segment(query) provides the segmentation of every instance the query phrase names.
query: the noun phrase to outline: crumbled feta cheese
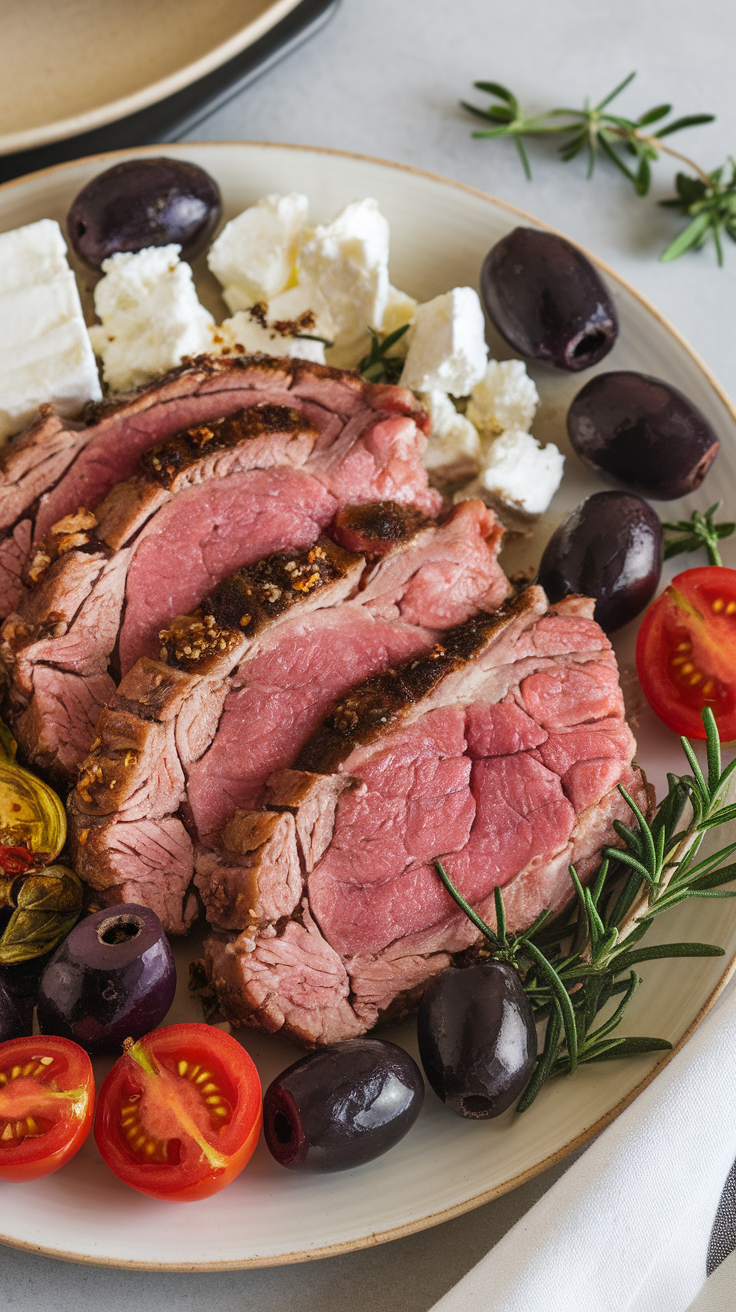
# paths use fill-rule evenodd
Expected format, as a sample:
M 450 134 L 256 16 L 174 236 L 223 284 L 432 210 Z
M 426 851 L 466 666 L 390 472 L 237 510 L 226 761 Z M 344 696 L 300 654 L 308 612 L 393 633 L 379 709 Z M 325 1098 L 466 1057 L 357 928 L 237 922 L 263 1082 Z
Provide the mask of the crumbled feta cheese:
M 513 359 L 500 362 L 493 360 L 489 361 L 485 374 L 473 388 L 466 412 L 467 416 L 483 436 L 491 436 L 513 429 L 529 432 L 540 399 L 534 382 L 528 375 L 524 361 Z
M 94 294 L 95 307 L 102 324 L 91 328 L 89 334 L 95 351 L 102 358 L 105 381 L 116 391 L 137 386 L 180 363 L 183 358 L 212 350 L 214 319 L 198 301 L 190 266 L 179 259 L 179 245 L 146 248 L 134 253 L 120 252 L 102 262 L 103 276 L 96 286 Z
M 424 456 L 424 466 L 444 482 L 457 486 L 475 477 L 480 467 L 481 449 L 478 433 L 472 423 L 457 411 L 449 396 L 442 391 L 435 390 L 422 394 L 420 398 L 431 419 L 431 428 Z
M 481 492 L 509 507 L 528 515 L 539 515 L 546 510 L 562 479 L 564 457 L 557 447 L 550 443 L 543 447 L 528 433 L 515 429 L 509 429 L 492 442 L 483 462 L 479 478 Z
M 484 318 L 478 294 L 471 287 L 459 287 L 417 307 L 409 336 L 409 348 L 400 384 L 421 392 L 439 389 L 459 397 L 468 395 L 485 373 L 487 358 Z
M 0 235 L 0 443 L 31 420 L 42 402 L 52 402 L 61 415 L 73 418 L 87 401 L 101 398 L 100 383 L 85 324 L 75 278 L 66 260 L 66 246 L 58 222 L 46 219 Z
M 246 309 L 258 301 L 267 301 L 287 288 L 295 273 L 300 241 L 307 221 L 309 200 L 304 195 L 292 193 L 288 195 L 270 195 L 263 198 L 228 223 L 210 249 L 208 256 L 209 267 L 223 286 L 223 297 L 231 312 Z
M 318 289 L 307 282 L 300 283 L 272 298 L 267 304 L 267 317 L 269 322 L 293 322 L 301 320 L 305 323 L 303 330 L 324 338 L 329 342 L 334 342 L 336 329 L 326 302 Z M 305 316 L 309 316 L 309 320 L 305 320 Z
M 317 226 L 302 247 L 299 281 L 316 287 L 326 302 L 335 327 L 336 363 L 356 363 L 365 350 L 368 327 L 382 327 L 388 296 L 389 225 L 380 212 L 376 200 L 366 199 L 349 203 L 330 224 Z
M 410 325 L 417 307 L 417 301 L 412 297 L 389 284 L 386 306 L 381 327 L 381 331 L 385 337 L 402 327 Z M 391 354 L 405 355 L 408 349 L 408 340 L 409 334 L 405 332 L 391 348 Z
M 254 354 L 260 352 L 275 356 L 289 356 L 325 364 L 325 345 L 321 342 L 297 337 L 275 331 L 271 319 L 263 323 L 248 310 L 238 312 L 218 328 L 215 341 L 220 338 L 223 344 L 217 347 L 222 354 L 223 346 L 227 353 L 237 353 Z

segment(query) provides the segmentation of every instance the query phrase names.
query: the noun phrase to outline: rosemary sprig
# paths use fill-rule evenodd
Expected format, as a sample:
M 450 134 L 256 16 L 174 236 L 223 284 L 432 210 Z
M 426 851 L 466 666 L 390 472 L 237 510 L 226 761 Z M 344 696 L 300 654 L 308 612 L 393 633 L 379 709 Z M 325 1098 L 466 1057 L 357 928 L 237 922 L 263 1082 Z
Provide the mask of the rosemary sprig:
M 671 535 L 665 538 L 664 557 L 665 561 L 679 554 L 692 552 L 700 548 L 705 547 L 710 565 L 721 566 L 722 561 L 718 547 L 718 542 L 731 536 L 736 529 L 736 523 L 714 524 L 714 516 L 718 511 L 722 503 L 718 501 L 705 512 L 694 511 L 689 521 L 662 522 L 662 527 Z
M 650 823 L 630 796 L 621 788 L 637 827 L 614 822 L 623 847 L 605 849 L 601 866 L 591 885 L 583 888 L 573 867 L 570 871 L 576 897 L 571 906 L 554 920 L 546 911 L 524 933 L 508 936 L 501 890 L 495 889 L 496 929 L 492 929 L 462 897 L 439 860 L 435 863 L 441 880 L 456 902 L 489 941 L 488 954 L 515 966 L 537 1018 L 547 1018 L 544 1044 L 534 1072 L 516 1110 L 526 1111 L 547 1079 L 559 1073 L 572 1073 L 578 1064 L 670 1049 L 671 1044 L 662 1038 L 615 1036 L 616 1031 L 640 983 L 636 968 L 643 961 L 667 958 L 723 955 L 723 948 L 694 941 L 637 947 L 656 916 L 690 897 L 734 897 L 736 892 L 720 886 L 736 879 L 736 861 L 727 862 L 736 852 L 736 841 L 698 861 L 698 852 L 707 831 L 736 818 L 736 804 L 728 803 L 728 792 L 736 770 L 736 760 L 722 770 L 719 735 L 711 709 L 703 711 L 707 748 L 707 766 L 704 774 L 687 739 L 680 740 L 693 774 L 668 777 L 669 791 Z M 598 1015 L 617 996 L 620 1000 L 611 1014 L 596 1025 Z M 680 828 L 686 808 L 690 817 Z
M 395 384 L 399 381 L 405 362 L 404 357 L 396 355 L 388 355 L 388 351 L 408 330 L 410 324 L 405 324 L 382 339 L 379 333 L 372 326 L 369 330 L 371 337 L 371 349 L 368 355 L 362 358 L 358 366 L 358 372 L 369 381 Z
M 674 208 L 692 220 L 689 224 L 662 254 L 661 261 L 668 262 L 689 250 L 702 248 L 709 239 L 713 239 L 719 265 L 723 265 L 722 232 L 736 242 L 736 162 L 729 156 L 730 177 L 725 176 L 726 166 L 721 166 L 710 173 L 693 178 L 678 171 L 675 181 L 677 196 L 660 202 L 664 207 Z
M 610 105 L 636 77 L 633 72 L 593 106 L 586 97 L 583 108 L 559 107 L 534 116 L 523 111 L 513 93 L 499 82 L 476 81 L 473 86 L 493 97 L 487 110 L 462 100 L 465 110 L 493 125 L 473 132 L 474 138 L 513 138 L 527 178 L 531 179 L 531 167 L 523 138 L 560 136 L 559 154 L 565 163 L 584 153 L 587 158 L 587 177 L 592 177 L 599 157 L 603 156 L 623 173 L 639 197 L 649 194 L 653 165 L 663 153 L 685 165 L 691 172 L 678 172 L 675 179 L 676 196 L 660 203 L 677 210 L 691 220 L 687 226 L 662 254 L 662 262 L 668 262 L 690 250 L 701 248 L 707 241 L 713 239 L 719 265 L 723 262 L 722 235 L 727 235 L 736 242 L 736 162 L 729 157 L 728 163 L 709 172 L 662 140 L 683 129 L 712 122 L 715 116 L 704 112 L 671 119 L 672 105 L 658 104 L 635 119 L 611 112 Z

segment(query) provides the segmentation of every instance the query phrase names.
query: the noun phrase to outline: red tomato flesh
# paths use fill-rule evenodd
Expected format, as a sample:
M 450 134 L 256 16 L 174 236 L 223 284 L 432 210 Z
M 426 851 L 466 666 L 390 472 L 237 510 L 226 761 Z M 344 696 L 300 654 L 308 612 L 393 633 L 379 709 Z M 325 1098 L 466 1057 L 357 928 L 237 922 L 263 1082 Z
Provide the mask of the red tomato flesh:
M 220 1191 L 240 1173 L 255 1149 L 262 1122 L 261 1086 L 255 1064 L 237 1041 L 215 1027 L 196 1023 L 183 1023 L 160 1028 L 131 1045 L 115 1065 L 100 1089 L 94 1135 L 105 1162 L 121 1180 L 146 1195 L 170 1201 L 195 1201 Z
M 0 1044 L 0 1179 L 8 1181 L 27 1181 L 51 1174 L 73 1157 L 87 1137 L 93 1117 L 95 1087 L 92 1066 L 88 1054 L 75 1043 L 60 1037 L 43 1035 L 12 1040 Z
M 639 629 L 636 652 L 637 673 L 644 692 L 652 708 L 669 728 L 690 738 L 706 738 L 701 715 L 706 706 L 711 706 L 723 743 L 736 739 L 736 570 L 718 566 L 707 566 L 686 571 L 678 575 L 660 597 L 650 606 Z

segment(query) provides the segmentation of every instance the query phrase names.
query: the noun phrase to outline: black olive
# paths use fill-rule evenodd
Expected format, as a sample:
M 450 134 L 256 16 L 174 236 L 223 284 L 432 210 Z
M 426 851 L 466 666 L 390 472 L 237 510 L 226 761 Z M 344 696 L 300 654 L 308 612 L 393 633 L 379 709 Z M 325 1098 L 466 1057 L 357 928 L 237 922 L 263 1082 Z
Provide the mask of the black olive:
M 607 490 L 591 495 L 569 514 L 547 543 L 540 565 L 538 580 L 552 603 L 573 592 L 596 599 L 594 617 L 606 633 L 613 632 L 634 618 L 651 600 L 659 582 L 663 559 L 663 539 L 661 523 L 651 506 L 636 494 Z
M 119 1050 L 126 1037 L 137 1039 L 159 1025 L 172 1005 L 176 986 L 176 971 L 171 949 L 158 916 L 149 908 L 133 904 L 121 904 L 92 914 L 77 924 L 53 955 L 41 977 L 37 1001 L 40 1032 L 69 1038 L 93 1054 Z
M 499 1115 L 515 1101 L 529 1080 L 537 1056 L 537 1038 L 532 1010 L 516 971 L 507 963 L 488 961 L 462 968 L 450 967 L 437 977 L 423 997 L 418 1016 L 419 1051 L 426 1076 L 435 1092 L 453 1111 L 466 1118 L 487 1119 Z
M 280 1164 L 295 1170 L 335 1171 L 358 1166 L 388 1151 L 407 1133 L 421 1110 L 425 1089 L 417 1064 L 403 1049 L 385 1040 L 357 1039 L 341 1042 L 307 1055 L 282 1072 L 270 1085 L 264 1097 L 264 1135 L 270 1152 Z
M 19 998 L 13 996 L 8 988 L 0 980 L 0 1042 L 32 1034 L 33 1022 L 33 998 L 25 997 Z
M 574 399 L 568 413 L 567 426 L 573 448 L 585 466 L 607 481 L 656 499 L 669 500 L 686 496 L 700 485 L 718 451 L 719 441 L 713 429 L 699 410 L 676 388 L 661 380 L 631 371 L 600 373 L 584 386 Z
M 204 248 L 215 230 L 221 214 L 221 200 L 218 186 L 208 173 L 190 162 L 164 158 L 140 158 L 116 165 L 93 178 L 74 199 L 67 216 L 67 228 L 71 244 L 81 259 L 98 269 L 104 259 L 117 252 L 134 252 L 147 247 L 175 243 L 181 246 L 183 258 L 190 259 Z
M 618 333 L 618 318 L 613 302 L 599 275 L 588 259 L 574 246 L 554 234 L 527 228 L 517 228 L 496 244 L 486 256 L 481 272 L 481 294 L 486 310 L 501 334 L 522 355 L 574 372 L 586 369 L 600 361 L 612 349 Z

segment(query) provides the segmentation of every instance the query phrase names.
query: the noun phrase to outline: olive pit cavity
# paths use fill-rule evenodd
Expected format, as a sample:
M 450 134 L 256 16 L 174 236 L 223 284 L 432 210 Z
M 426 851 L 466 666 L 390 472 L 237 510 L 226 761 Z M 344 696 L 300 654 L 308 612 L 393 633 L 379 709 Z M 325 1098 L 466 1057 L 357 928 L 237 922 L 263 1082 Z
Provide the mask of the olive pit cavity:
M 282 1110 L 277 1110 L 273 1118 L 273 1132 L 279 1144 L 289 1144 L 292 1140 L 292 1126 L 286 1114 Z
M 104 920 L 97 930 L 99 941 L 108 945 L 115 946 L 129 942 L 136 938 L 142 931 L 144 927 L 142 920 L 132 916 L 119 916 Z

